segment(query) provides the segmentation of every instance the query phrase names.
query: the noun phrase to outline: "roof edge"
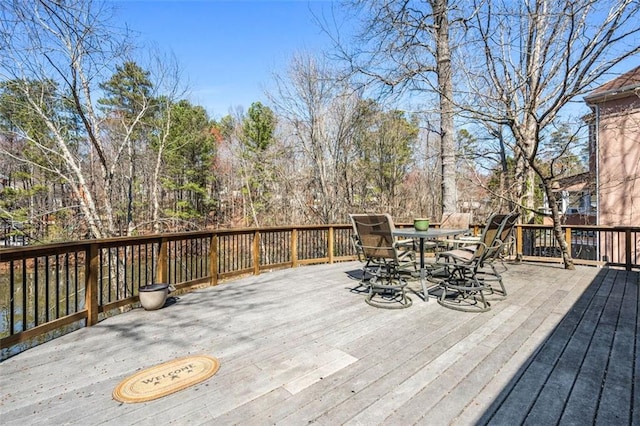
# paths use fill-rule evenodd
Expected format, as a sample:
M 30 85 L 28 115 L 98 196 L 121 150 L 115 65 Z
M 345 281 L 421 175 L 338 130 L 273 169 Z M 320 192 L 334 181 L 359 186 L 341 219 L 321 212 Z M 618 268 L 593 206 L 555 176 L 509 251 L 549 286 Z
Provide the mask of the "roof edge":
M 634 91 L 637 89 L 640 89 L 640 84 L 632 84 L 619 88 L 611 89 L 603 92 L 597 93 L 593 93 L 582 98 L 589 104 L 596 103 L 593 101 L 604 100 L 611 100 L 621 98 L 625 95 Z

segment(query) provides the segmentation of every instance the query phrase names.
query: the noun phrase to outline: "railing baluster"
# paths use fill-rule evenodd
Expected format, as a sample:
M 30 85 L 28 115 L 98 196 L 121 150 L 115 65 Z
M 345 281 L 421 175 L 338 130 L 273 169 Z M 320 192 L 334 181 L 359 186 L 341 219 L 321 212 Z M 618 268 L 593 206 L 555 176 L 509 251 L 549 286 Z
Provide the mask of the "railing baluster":
M 59 275 L 60 271 L 59 266 L 59 255 L 55 254 L 55 298 L 56 302 L 55 317 L 56 319 L 60 317 L 60 292 L 59 294 L 60 288 L 60 279 Z
M 38 286 L 39 278 L 39 260 L 37 256 L 34 260 L 35 264 L 33 286 L 34 284 L 34 326 L 39 326 L 39 284 Z
M 142 280 L 142 276 L 141 271 L 142 273 L 141 266 L 141 245 L 139 244 L 137 245 L 138 251 L 137 267 L 138 273 L 137 280 L 138 284 L 138 288 L 145 285 Z M 130 293 L 133 294 L 133 291 Z M 125 293 L 125 297 L 127 296 Z
M 9 308 L 9 335 L 13 334 L 15 331 L 15 277 L 14 262 L 12 259 L 9 263 L 9 280 L 9 295 L 10 299 Z
M 298 265 L 298 229 L 294 228 L 291 233 L 290 253 L 292 265 L 292 267 L 297 267 Z
M 333 262 L 334 256 L 334 229 L 333 227 L 329 227 L 328 233 L 327 244 L 327 252 L 330 265 L 331 264 L 335 262 Z
M 28 328 L 28 299 L 27 294 L 28 290 L 27 271 L 27 259 L 26 257 L 22 259 L 22 281 L 23 285 L 22 298 L 23 296 L 22 311 L 23 316 L 22 325 L 22 331 L 27 330 Z
M 253 271 L 254 275 L 260 275 L 260 235 L 259 231 L 254 231 L 253 244 Z
M 70 299 L 71 291 L 70 293 L 69 270 L 69 253 L 65 253 L 64 267 L 65 285 L 66 298 L 65 303 L 65 307 L 66 315 L 70 315 Z
M 631 230 L 627 228 L 624 232 L 625 238 L 625 268 L 627 271 L 631 271 L 632 267 L 632 259 L 631 240 L 632 242 L 631 235 Z
M 45 256 L 44 261 L 44 281 L 45 299 L 44 314 L 45 323 L 49 322 L 50 320 L 50 272 L 49 274 L 50 268 L 50 256 Z
M 217 285 L 218 283 L 219 258 L 218 251 L 218 235 L 214 233 L 210 240 L 210 256 L 209 261 L 210 267 L 211 285 Z
M 77 295 L 79 290 L 78 285 L 79 277 L 78 270 L 79 266 L 78 251 L 76 251 L 75 254 L 75 260 L 74 264 L 75 274 L 74 278 L 75 286 L 75 293 L 76 295 L 74 299 L 75 305 L 75 312 L 79 312 L 79 299 Z M 87 261 L 86 256 L 85 258 L 85 266 Z M 85 268 L 85 274 L 87 273 Z

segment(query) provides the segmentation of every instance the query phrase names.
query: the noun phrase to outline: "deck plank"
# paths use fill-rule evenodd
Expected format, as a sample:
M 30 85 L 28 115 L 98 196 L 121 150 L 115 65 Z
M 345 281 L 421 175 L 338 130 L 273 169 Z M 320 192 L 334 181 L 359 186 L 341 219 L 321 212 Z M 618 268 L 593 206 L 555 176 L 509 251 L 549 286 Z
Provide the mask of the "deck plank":
M 518 350 L 522 350 L 522 345 L 531 334 L 550 312 L 554 302 L 562 296 L 558 291 L 548 295 L 548 299 L 540 297 L 540 306 L 521 307 L 516 315 L 504 324 L 499 332 L 494 333 L 486 338 L 477 349 L 470 352 L 466 358 L 461 360 L 435 382 L 433 387 L 425 389 L 408 404 L 403 407 L 402 416 L 395 415 L 388 420 L 401 420 L 405 423 L 448 424 L 461 415 L 466 406 L 483 392 L 486 386 L 509 361 Z M 435 389 L 445 389 L 446 393 L 434 392 Z M 440 409 L 446 406 L 446 410 Z
M 414 306 L 396 311 L 377 309 L 364 303 L 363 294 L 356 291 L 358 262 L 340 264 L 308 266 L 246 277 L 179 296 L 175 304 L 151 313 L 137 308 L 26 351 L 0 363 L 0 417 L 2 424 L 203 424 L 289 425 L 294 424 L 464 424 L 576 421 L 585 417 L 599 424 L 638 424 L 640 379 L 638 331 L 638 272 L 579 267 L 574 271 L 565 271 L 561 267 L 511 263 L 503 275 L 510 295 L 504 300 L 493 300 L 491 312 L 468 314 L 443 308 L 432 299 L 426 303 L 413 294 Z M 159 400 L 138 404 L 121 404 L 111 399 L 111 392 L 121 380 L 140 369 L 185 355 L 206 353 L 220 358 L 221 370 L 211 379 Z M 593 404 L 593 393 L 600 394 L 600 404 Z M 412 289 L 419 290 L 419 283 L 411 282 Z
M 570 338 L 562 354 L 554 366 L 527 417 L 527 424 L 547 424 L 562 415 L 566 403 L 583 369 L 588 369 L 584 375 L 587 379 L 579 382 L 583 392 L 587 390 L 596 391 L 590 398 L 597 398 L 605 367 L 614 328 L 601 325 L 602 318 L 605 313 L 611 313 L 616 307 L 609 303 L 614 277 L 607 275 Z M 595 410 L 593 412 L 575 413 L 589 423 L 593 422 Z
M 510 383 L 515 374 L 527 365 L 527 361 L 535 353 L 541 342 L 546 340 L 561 321 L 565 312 L 573 305 L 587 287 L 588 281 L 578 272 L 569 276 L 565 273 L 557 274 L 555 280 L 548 283 L 551 287 L 556 286 L 564 289 L 552 291 L 544 290 L 548 298 L 542 297 L 540 306 L 525 324 L 507 342 L 515 346 L 515 352 L 501 354 L 509 358 L 502 367 L 493 370 L 487 369 L 478 373 L 488 375 L 487 383 L 467 405 L 457 417 L 451 421 L 455 424 L 481 424 L 481 416 L 491 412 L 480 412 L 477 407 L 490 407 L 501 398 L 500 393 L 512 387 Z M 499 348 L 496 352 L 496 356 L 501 356 L 500 352 L 507 348 Z M 561 286 L 562 281 L 568 284 L 565 286 Z
M 637 345 L 639 339 L 637 334 L 638 314 L 638 283 L 632 281 L 634 275 L 621 271 L 617 273 L 622 277 L 617 280 L 617 285 L 624 285 L 624 291 L 621 295 L 622 299 L 618 317 L 615 326 L 615 331 L 612 335 L 613 340 L 606 370 L 606 376 L 603 382 L 596 420 L 597 423 L 608 422 L 618 424 L 640 424 L 640 415 L 638 406 L 633 410 L 638 417 L 632 423 L 629 409 L 633 404 L 632 395 L 626 390 L 634 386 L 634 358 L 638 358 L 638 352 L 634 352 L 634 340 Z M 635 378 L 635 389 L 639 389 L 640 378 L 636 373 Z M 634 402 L 638 404 L 638 396 Z
M 596 292 L 604 278 L 596 275 L 596 283 L 585 290 L 582 296 L 565 316 L 549 338 L 544 343 L 534 357 L 530 358 L 530 364 L 525 367 L 521 375 L 513 383 L 513 388 L 503 393 L 503 397 L 495 401 L 496 410 L 493 414 L 491 408 L 480 422 L 489 421 L 498 424 L 518 424 L 523 423 L 529 412 L 536 402 L 548 380 L 549 376 L 565 351 L 569 342 L 587 311 L 589 307 L 593 307 L 591 301 L 595 298 Z M 547 395 L 556 389 L 547 387 Z M 562 374 L 562 370 L 557 370 L 557 375 Z
M 623 293 L 611 291 L 592 338 L 588 345 L 584 359 L 579 370 L 566 405 L 562 414 L 561 420 L 573 424 L 594 423 L 598 406 L 594 401 L 599 399 L 608 365 L 610 354 L 618 320 Z M 632 374 L 632 370 L 628 369 L 627 374 Z M 554 418 L 554 413 L 548 413 Z M 626 407 L 630 407 L 629 400 Z

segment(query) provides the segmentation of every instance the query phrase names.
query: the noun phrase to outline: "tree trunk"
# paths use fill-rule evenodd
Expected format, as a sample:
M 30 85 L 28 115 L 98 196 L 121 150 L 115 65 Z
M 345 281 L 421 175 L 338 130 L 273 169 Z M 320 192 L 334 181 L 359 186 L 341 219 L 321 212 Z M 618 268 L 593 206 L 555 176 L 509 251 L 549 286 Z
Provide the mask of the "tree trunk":
M 552 182 L 546 179 L 543 183 L 545 191 L 552 214 L 553 222 L 553 234 L 560 248 L 564 266 L 565 269 L 574 270 L 575 268 L 564 233 L 561 226 L 561 222 L 556 198 L 551 186 Z
M 440 111 L 440 120 L 442 183 L 442 209 L 443 213 L 457 212 L 456 164 L 455 155 L 452 76 L 449 39 L 448 0 L 432 0 L 432 5 L 436 30 L 436 53 Z

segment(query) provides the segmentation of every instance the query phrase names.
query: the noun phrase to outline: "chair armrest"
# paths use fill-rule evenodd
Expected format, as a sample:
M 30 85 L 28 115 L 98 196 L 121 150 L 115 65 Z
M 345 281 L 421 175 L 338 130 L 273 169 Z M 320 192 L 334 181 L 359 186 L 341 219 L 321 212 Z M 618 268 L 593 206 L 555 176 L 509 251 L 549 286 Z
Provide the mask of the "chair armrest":
M 398 246 L 412 245 L 414 244 L 414 240 L 412 239 L 404 239 L 400 240 L 396 240 L 395 243 Z
M 470 247 L 463 247 L 456 249 L 440 252 L 436 254 L 436 264 L 445 264 L 463 266 L 473 264 L 476 260 L 476 254 L 479 249 L 482 248 L 484 252 L 489 249 L 483 242 L 477 242 L 472 250 Z
M 468 246 L 472 250 L 474 250 L 475 246 L 480 242 L 480 238 L 472 237 L 467 238 L 465 237 L 456 238 L 446 239 L 439 241 L 439 245 L 447 247 L 452 247 L 456 249 L 464 249 Z
M 476 244 L 480 241 L 479 239 L 475 240 L 458 238 L 454 238 L 456 239 L 445 239 L 440 241 L 444 243 L 459 244 Z

